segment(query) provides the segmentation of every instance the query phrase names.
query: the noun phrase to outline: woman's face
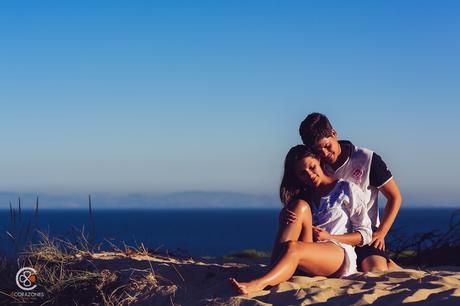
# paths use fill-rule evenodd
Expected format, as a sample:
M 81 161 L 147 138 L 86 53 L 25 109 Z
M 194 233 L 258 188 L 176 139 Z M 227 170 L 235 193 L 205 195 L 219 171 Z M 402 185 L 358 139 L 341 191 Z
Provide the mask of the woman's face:
M 297 177 L 303 184 L 313 187 L 317 187 L 321 185 L 324 177 L 324 174 L 320 165 L 320 161 L 317 158 L 309 156 L 302 159 L 297 162 L 294 170 Z

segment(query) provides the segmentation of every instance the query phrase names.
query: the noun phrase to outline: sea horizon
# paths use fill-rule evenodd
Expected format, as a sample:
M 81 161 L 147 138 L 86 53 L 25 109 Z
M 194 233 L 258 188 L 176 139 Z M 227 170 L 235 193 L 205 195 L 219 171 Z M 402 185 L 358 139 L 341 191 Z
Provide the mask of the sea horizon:
M 182 206 L 174 207 L 175 206 L 167 207 L 154 207 L 156 206 L 148 207 L 135 206 L 131 207 L 126 206 L 108 207 L 92 207 L 91 211 L 132 210 L 192 210 L 262 210 L 281 210 L 283 206 L 280 205 L 279 207 L 259 207 L 255 206 L 241 207 L 233 207 L 229 206 L 221 207 L 215 206 L 217 207 L 186 207 Z M 433 206 L 428 205 L 424 206 L 402 206 L 399 210 L 416 210 L 420 209 L 427 210 L 433 209 L 432 210 L 440 209 L 447 210 L 460 210 L 460 205 L 456 206 Z M 88 212 L 89 210 L 88 206 L 84 207 L 43 207 L 39 207 L 40 212 L 45 210 L 60 211 L 66 211 L 70 210 L 77 211 L 84 211 Z M 21 207 L 21 211 L 26 212 L 31 212 L 35 211 L 35 208 L 31 207 Z M 0 211 L 10 211 L 10 207 L 0 207 Z M 13 207 L 16 211 L 17 211 L 17 207 Z
M 20 228 L 29 226 L 47 233 L 52 237 L 63 237 L 71 240 L 83 232 L 90 236 L 92 241 L 96 243 L 108 240 L 135 245 L 142 243 L 150 249 L 156 249 L 160 247 L 164 250 L 184 250 L 194 256 L 223 256 L 246 249 L 253 249 L 270 252 L 278 226 L 278 213 L 281 208 L 173 208 L 169 209 L 161 208 L 138 209 L 116 208 L 92 209 L 90 214 L 89 208 L 68 209 L 47 209 L 39 208 L 37 217 L 32 209 L 22 210 L 21 218 L 15 209 L 15 224 L 11 220 L 11 211 L 5 210 L 0 210 L 0 220 L 8 221 L 1 224 L 0 246 L 6 248 L 8 239 L 6 232 L 14 230 L 21 232 Z M 406 208 L 402 207 L 388 236 L 396 234 L 410 237 L 417 234 L 435 231 L 447 231 L 453 215 L 456 221 L 460 214 L 456 208 Z M 380 210 L 381 217 L 384 211 Z

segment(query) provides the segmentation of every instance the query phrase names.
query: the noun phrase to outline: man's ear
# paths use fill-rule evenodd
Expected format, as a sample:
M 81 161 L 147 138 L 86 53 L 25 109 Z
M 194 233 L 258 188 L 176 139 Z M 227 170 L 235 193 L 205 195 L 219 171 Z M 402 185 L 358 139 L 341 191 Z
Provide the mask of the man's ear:
M 332 131 L 331 136 L 336 139 L 337 139 L 337 135 L 338 136 L 336 131 L 334 130 L 336 129 L 332 129 Z

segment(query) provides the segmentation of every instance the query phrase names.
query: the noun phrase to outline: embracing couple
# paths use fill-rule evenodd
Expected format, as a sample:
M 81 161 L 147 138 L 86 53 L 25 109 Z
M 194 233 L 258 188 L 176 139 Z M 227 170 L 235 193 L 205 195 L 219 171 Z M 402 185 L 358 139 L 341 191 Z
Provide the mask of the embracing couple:
M 385 250 L 384 238 L 393 224 L 402 202 L 402 197 L 393 176 L 380 156 L 369 149 L 358 147 L 347 141 L 339 141 L 337 133 L 324 114 L 312 113 L 301 123 L 299 131 L 304 145 L 298 145 L 290 149 L 285 159 L 283 176 L 280 188 L 280 199 L 284 206 L 280 214 L 280 224 L 272 255 L 270 269 L 265 275 L 248 282 L 240 282 L 233 278 L 229 281 L 240 293 L 244 294 L 263 289 L 268 286 L 273 286 L 287 280 L 297 272 L 313 276 L 323 276 L 340 277 L 349 275 L 358 271 L 383 271 L 401 268 L 392 261 Z M 383 194 L 387 201 L 381 223 L 377 204 L 379 191 Z

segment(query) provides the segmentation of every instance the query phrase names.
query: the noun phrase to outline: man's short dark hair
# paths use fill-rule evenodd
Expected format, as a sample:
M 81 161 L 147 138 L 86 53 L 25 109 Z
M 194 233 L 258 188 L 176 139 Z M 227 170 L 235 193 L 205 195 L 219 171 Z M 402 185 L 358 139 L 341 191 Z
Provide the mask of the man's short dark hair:
M 311 113 L 303 120 L 300 126 L 299 131 L 302 141 L 305 145 L 310 146 L 314 146 L 320 139 L 332 136 L 333 128 L 326 116 L 320 113 Z

